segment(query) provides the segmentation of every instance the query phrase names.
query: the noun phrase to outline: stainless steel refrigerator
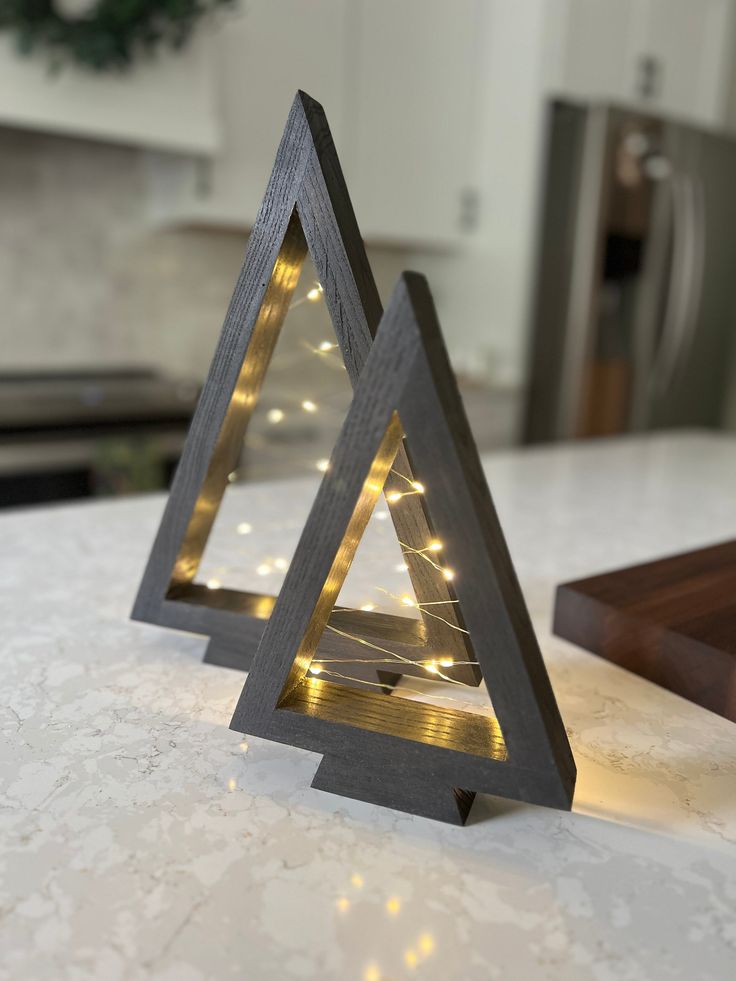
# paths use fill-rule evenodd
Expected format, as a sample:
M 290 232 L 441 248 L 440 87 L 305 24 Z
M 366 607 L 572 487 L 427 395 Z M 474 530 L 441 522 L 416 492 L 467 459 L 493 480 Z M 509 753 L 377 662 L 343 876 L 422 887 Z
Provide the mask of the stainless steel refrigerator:
M 696 426 L 718 427 L 722 420 L 732 370 L 736 327 L 736 141 L 728 136 L 606 105 L 577 105 L 555 102 L 550 108 L 542 201 L 524 435 L 528 443 L 669 427 Z

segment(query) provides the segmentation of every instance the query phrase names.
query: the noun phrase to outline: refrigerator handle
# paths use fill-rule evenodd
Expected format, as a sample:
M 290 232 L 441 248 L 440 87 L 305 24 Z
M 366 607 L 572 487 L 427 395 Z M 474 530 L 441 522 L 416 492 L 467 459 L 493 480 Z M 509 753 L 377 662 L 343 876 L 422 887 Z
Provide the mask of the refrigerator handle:
M 673 225 L 673 250 L 670 279 L 661 336 L 650 377 L 650 389 L 653 397 L 661 397 L 666 394 L 691 347 L 697 325 L 702 293 L 705 245 L 705 214 L 702 182 L 687 175 L 675 174 L 671 181 Z
M 693 246 L 691 254 L 692 267 L 689 283 L 690 288 L 685 300 L 684 322 L 670 376 L 666 380 L 666 388 L 670 386 L 690 354 L 698 327 L 702 300 L 707 236 L 704 187 L 701 177 L 691 177 L 689 181 L 692 236 Z

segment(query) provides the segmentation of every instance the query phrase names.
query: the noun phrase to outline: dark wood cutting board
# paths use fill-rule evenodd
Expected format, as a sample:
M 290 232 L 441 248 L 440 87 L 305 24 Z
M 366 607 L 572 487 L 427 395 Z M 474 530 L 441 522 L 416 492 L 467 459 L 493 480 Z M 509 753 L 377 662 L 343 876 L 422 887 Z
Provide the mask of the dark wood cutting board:
M 554 633 L 708 709 L 736 722 L 736 540 L 560 585 L 557 590 L 554 617 Z

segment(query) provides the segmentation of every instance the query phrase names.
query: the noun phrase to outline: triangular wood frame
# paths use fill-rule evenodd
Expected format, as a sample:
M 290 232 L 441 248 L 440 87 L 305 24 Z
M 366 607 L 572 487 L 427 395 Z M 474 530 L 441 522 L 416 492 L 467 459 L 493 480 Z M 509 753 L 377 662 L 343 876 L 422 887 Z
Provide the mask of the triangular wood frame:
M 209 372 L 196 410 L 132 612 L 132 619 L 207 635 L 211 639 L 204 659 L 210 663 L 248 669 L 276 597 L 221 588 L 215 591 L 193 581 L 225 490 L 229 473 L 237 466 L 242 443 L 308 248 L 312 256 L 351 383 L 355 387 L 383 311 L 323 108 L 301 91 L 293 102 L 261 208 L 255 223 Z M 470 659 L 461 635 L 434 621 L 417 624 L 407 634 L 401 618 L 354 612 L 350 624 L 380 639 L 390 636 L 411 646 L 445 644 L 459 661 Z M 392 518 L 400 541 L 426 541 L 427 523 L 421 501 L 414 496 Z M 417 558 L 406 558 L 417 599 L 427 601 L 444 599 L 448 592 Z M 401 451 L 395 468 L 411 480 L 410 464 Z M 398 477 L 389 479 L 385 492 L 405 490 L 406 484 Z M 480 676 L 474 668 L 465 667 L 465 680 L 477 684 Z M 335 649 L 344 651 L 350 644 L 337 637 L 330 639 Z M 392 675 L 385 673 L 381 678 L 389 684 Z
M 325 754 L 312 784 L 317 788 L 454 823 L 464 823 L 476 791 L 566 809 L 571 806 L 576 770 L 570 747 L 446 354 L 428 287 L 421 275 L 404 274 L 383 319 L 347 417 L 233 717 L 231 729 Z M 448 561 L 457 574 L 452 587 L 498 719 L 344 686 L 310 675 L 309 669 L 352 557 L 403 435 L 410 446 L 412 466 L 425 487 L 424 503 Z

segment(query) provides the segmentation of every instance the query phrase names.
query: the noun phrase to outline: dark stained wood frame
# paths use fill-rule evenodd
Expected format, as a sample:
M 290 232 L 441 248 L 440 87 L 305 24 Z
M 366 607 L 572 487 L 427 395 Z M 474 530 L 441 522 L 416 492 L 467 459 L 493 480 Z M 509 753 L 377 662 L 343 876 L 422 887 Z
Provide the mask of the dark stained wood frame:
M 322 106 L 301 91 L 294 100 L 207 379 L 191 427 L 132 612 L 133 619 L 210 636 L 205 661 L 247 670 L 276 598 L 228 589 L 211 590 L 194 579 L 227 484 L 228 474 L 236 468 L 245 434 L 308 248 L 313 259 L 351 383 L 356 384 L 383 311 Z M 406 648 L 411 656 L 427 646 L 444 647 L 458 661 L 473 660 L 462 634 L 433 619 L 407 625 L 405 618 L 360 611 L 342 611 L 340 625 Z M 428 525 L 421 499 L 413 495 L 392 515 L 399 540 L 409 543 L 427 541 Z M 448 586 L 417 555 L 405 557 L 417 599 L 425 603 L 448 598 Z M 401 448 L 394 467 L 409 479 L 414 479 L 409 462 Z M 336 654 L 357 646 L 335 635 L 327 643 Z M 385 493 L 407 489 L 404 480 L 390 474 Z M 475 667 L 461 669 L 465 681 L 477 684 L 481 680 Z M 398 675 L 383 671 L 380 678 L 388 684 Z
M 736 540 L 733 540 L 559 585 L 556 594 L 553 630 L 557 635 L 736 723 Z
M 452 373 L 426 281 L 416 274 L 403 274 L 387 310 L 317 496 L 233 716 L 232 729 L 324 754 L 313 787 L 454 823 L 464 823 L 476 791 L 562 808 L 570 808 L 577 770 Z M 404 436 L 410 449 L 412 466 L 425 487 L 424 503 L 449 564 L 456 572 L 452 586 L 498 719 L 344 686 L 309 675 L 309 668 L 381 486 Z

